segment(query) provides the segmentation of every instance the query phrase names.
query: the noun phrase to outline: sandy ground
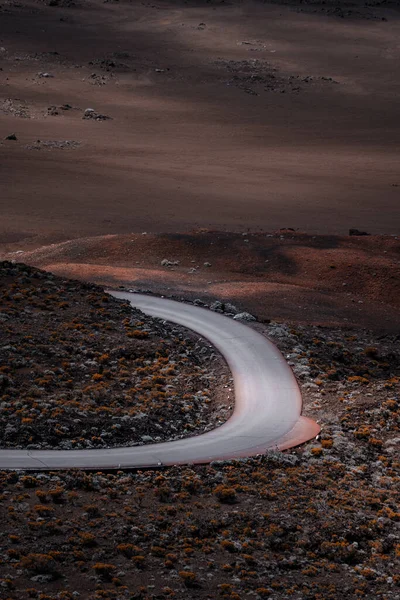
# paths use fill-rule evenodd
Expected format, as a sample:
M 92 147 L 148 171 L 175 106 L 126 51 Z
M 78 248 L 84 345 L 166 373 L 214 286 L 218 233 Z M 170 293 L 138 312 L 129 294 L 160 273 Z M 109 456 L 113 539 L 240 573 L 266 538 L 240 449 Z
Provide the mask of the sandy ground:
M 198 227 L 237 231 L 293 227 L 310 232 L 345 234 L 351 226 L 379 234 L 398 234 L 400 184 L 397 153 L 399 140 L 398 99 L 400 76 L 400 23 L 397 1 L 369 7 L 365 2 L 251 2 L 206 2 L 161 0 L 155 3 L 53 0 L 46 3 L 30 0 L 16 3 L 7 0 L 0 5 L 0 169 L 1 195 L 0 247 L 16 241 L 22 248 L 33 238 L 36 245 L 85 236 L 137 232 L 176 232 Z M 89 107 L 110 120 L 82 119 Z M 18 140 L 4 139 L 14 132 Z

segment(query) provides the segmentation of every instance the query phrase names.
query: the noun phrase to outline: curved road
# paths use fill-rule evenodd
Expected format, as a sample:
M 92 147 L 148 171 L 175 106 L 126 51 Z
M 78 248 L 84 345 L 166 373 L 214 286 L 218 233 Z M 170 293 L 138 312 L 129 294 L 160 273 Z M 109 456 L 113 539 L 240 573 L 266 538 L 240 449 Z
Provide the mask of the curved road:
M 126 292 L 111 292 L 115 297 L 129 300 L 131 304 L 147 314 L 180 324 L 204 336 L 223 354 L 233 374 L 235 394 L 235 406 L 233 416 L 220 427 L 201 435 L 168 442 L 140 446 L 85 450 L 36 450 L 0 449 L 0 469 L 33 469 L 37 470 L 78 468 L 87 469 L 145 467 L 165 465 L 209 462 L 215 460 L 252 456 L 270 449 L 286 449 L 311 439 L 318 433 L 320 428 L 314 421 L 301 416 L 302 400 L 294 375 L 278 350 L 269 340 L 248 326 L 212 311 L 179 302 Z

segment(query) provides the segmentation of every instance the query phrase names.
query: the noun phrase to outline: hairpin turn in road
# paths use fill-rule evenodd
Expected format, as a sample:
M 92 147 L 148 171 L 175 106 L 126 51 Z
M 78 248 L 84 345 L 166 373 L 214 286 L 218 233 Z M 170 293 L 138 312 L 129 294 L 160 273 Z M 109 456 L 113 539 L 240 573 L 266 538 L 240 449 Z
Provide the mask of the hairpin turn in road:
M 85 469 L 117 469 L 193 463 L 206 463 L 211 461 L 253 456 L 272 449 L 287 449 L 316 437 L 320 429 L 317 423 L 301 415 L 302 402 L 300 392 L 293 373 L 277 348 L 265 337 L 250 327 L 225 316 L 206 309 L 170 300 L 128 292 L 109 292 L 115 297 L 127 300 L 146 314 L 182 325 L 207 338 L 222 354 L 230 367 L 234 380 L 235 404 L 233 415 L 221 426 L 206 433 L 173 441 L 141 446 L 118 447 L 106 449 L 74 450 L 48 450 L 0 449 L 0 469 L 47 470 L 78 468 Z

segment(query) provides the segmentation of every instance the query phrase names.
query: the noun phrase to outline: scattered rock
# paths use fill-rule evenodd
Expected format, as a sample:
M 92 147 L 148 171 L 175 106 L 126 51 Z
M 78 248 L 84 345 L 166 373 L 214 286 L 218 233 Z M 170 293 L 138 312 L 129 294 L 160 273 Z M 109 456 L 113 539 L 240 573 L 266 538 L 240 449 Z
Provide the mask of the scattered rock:
M 210 305 L 210 309 L 214 311 L 221 312 L 223 312 L 223 303 L 217 300 Z
M 163 259 L 161 262 L 161 266 L 168 267 L 180 265 L 179 264 L 180 261 L 170 261 L 167 259 Z
M 80 146 L 80 142 L 72 140 L 51 140 L 45 141 L 37 140 L 34 144 L 28 145 L 24 147 L 28 150 L 55 149 L 74 149 Z
M 256 317 L 247 312 L 237 313 L 233 318 L 236 320 L 252 321 L 256 321 Z
M 24 102 L 20 99 L 16 99 L 6 98 L 0 105 L 0 111 L 6 114 L 9 114 L 15 117 L 22 118 L 30 118 L 30 114 L 28 108 Z
M 350 229 L 349 230 L 349 236 L 365 236 L 370 235 L 370 233 L 353 228 L 352 228 Z
M 99 121 L 102 120 L 109 120 L 112 118 L 108 116 L 98 113 L 93 109 L 91 108 L 87 108 L 86 110 L 85 108 L 83 119 L 91 119 Z
M 50 116 L 57 116 L 59 114 L 58 110 L 56 106 L 49 106 L 47 110 L 47 114 Z
M 54 579 L 53 575 L 49 574 L 39 574 L 29 578 L 32 580 L 31 581 L 39 583 L 47 583 L 53 580 Z

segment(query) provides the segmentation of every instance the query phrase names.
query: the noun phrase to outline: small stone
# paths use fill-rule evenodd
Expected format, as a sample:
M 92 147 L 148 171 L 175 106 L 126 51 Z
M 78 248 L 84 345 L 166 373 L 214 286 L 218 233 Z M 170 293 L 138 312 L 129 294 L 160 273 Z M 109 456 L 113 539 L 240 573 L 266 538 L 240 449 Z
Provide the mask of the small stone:
M 39 583 L 47 583 L 53 580 L 53 576 L 49 574 L 40 574 L 30 578 L 32 582 L 33 581 Z
M 236 314 L 238 311 L 237 307 L 229 302 L 224 304 L 224 308 L 225 312 Z
M 179 261 L 170 261 L 167 259 L 163 259 L 161 262 L 161 266 L 168 267 L 172 266 L 176 266 L 179 265 Z
M 370 235 L 370 233 L 353 228 L 352 228 L 350 229 L 349 230 L 349 236 L 366 236 Z
M 17 137 L 15 133 L 13 133 L 9 135 L 4 139 L 9 140 L 16 141 L 17 139 Z
M 98 121 L 107 120 L 111 120 L 111 117 L 98 113 L 93 109 L 91 108 L 87 108 L 86 110 L 85 108 L 83 119 L 92 119 Z
M 256 318 L 254 316 L 247 312 L 237 313 L 233 318 L 235 319 L 233 320 L 255 321 L 256 321 Z
M 213 310 L 222 310 L 222 306 L 223 306 L 221 302 L 217 300 L 210 305 L 210 309 Z

